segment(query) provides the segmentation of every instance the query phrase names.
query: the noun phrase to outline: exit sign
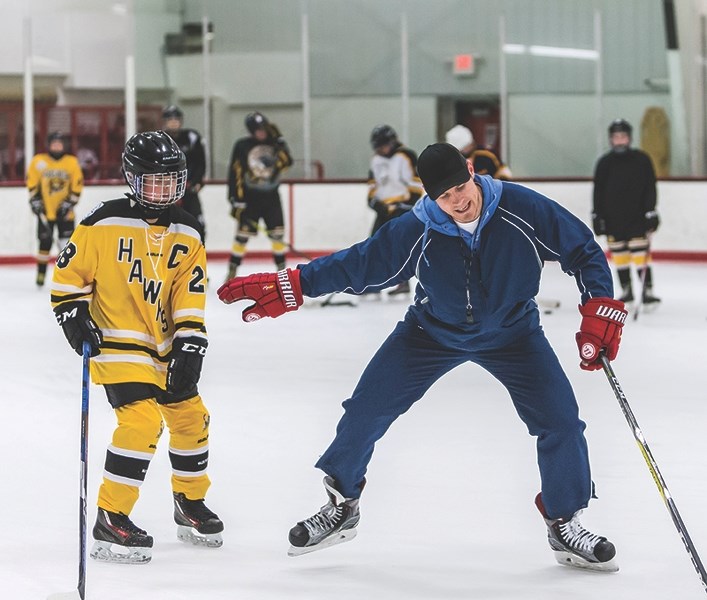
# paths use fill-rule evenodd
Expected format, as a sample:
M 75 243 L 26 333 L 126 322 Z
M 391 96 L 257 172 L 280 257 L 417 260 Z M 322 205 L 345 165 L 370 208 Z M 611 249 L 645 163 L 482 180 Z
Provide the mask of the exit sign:
M 453 74 L 459 76 L 469 76 L 475 74 L 475 65 L 474 56 L 471 54 L 458 54 L 454 56 L 453 63 Z

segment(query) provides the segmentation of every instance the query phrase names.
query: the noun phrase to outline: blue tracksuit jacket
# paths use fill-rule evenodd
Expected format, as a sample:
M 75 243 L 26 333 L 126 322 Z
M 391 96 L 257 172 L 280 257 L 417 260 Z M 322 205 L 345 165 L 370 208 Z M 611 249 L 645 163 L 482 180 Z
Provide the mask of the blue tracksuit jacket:
M 479 227 L 473 236 L 462 230 L 428 196 L 424 196 L 410 212 L 392 221 L 370 238 L 349 248 L 300 266 L 302 290 L 306 296 L 315 297 L 335 291 L 356 293 L 389 287 L 407 280 L 414 275 L 419 282 L 409 316 L 426 330 L 432 338 L 444 345 L 459 348 L 497 348 L 538 327 L 539 315 L 534 298 L 538 292 L 543 263 L 558 260 L 563 271 L 575 277 L 583 304 L 589 297 L 613 297 L 612 277 L 603 252 L 587 226 L 557 203 L 526 187 L 477 175 L 474 180 L 482 187 L 484 201 Z
M 555 202 L 523 186 L 476 175 L 475 181 L 482 189 L 483 203 L 479 226 L 473 236 L 460 229 L 427 195 L 410 212 L 389 222 L 372 237 L 349 248 L 299 266 L 303 294 L 313 297 L 336 291 L 356 293 L 389 287 L 415 276 L 418 280 L 414 304 L 367 365 L 351 397 L 343 403 L 345 413 L 338 425 L 335 439 L 316 464 L 334 478 L 345 497 L 357 497 L 376 443 L 397 417 L 405 412 L 446 372 L 469 361 L 487 370 L 507 388 L 518 414 L 536 438 L 543 502 L 550 517 L 568 517 L 588 504 L 592 486 L 584 429 L 572 388 L 541 328 L 536 301 L 542 268 L 545 261 L 558 261 L 563 270 L 575 278 L 583 303 L 590 297 L 613 297 L 612 277 L 605 257 L 588 227 Z M 472 400 L 476 390 L 471 386 L 465 396 Z

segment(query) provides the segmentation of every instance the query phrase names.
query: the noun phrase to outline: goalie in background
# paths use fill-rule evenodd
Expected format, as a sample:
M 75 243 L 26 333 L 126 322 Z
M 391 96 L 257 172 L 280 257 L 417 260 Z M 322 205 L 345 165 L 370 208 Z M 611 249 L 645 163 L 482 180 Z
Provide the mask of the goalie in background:
M 354 538 L 360 517 L 359 504 L 374 447 L 397 418 L 409 410 L 439 378 L 456 367 L 469 362 L 477 364 L 504 385 L 517 412 L 535 439 L 541 486 L 534 501 L 547 526 L 548 542 L 560 564 L 602 571 L 617 571 L 614 544 L 584 527 L 578 517 L 594 495 L 585 430 L 571 384 L 541 327 L 536 298 L 545 261 L 558 261 L 564 272 L 574 276 L 581 300 L 579 332 L 575 336 L 582 370 L 600 370 L 602 351 L 610 361 L 616 357 L 626 314 L 623 303 L 613 299 L 612 277 L 605 255 L 587 226 L 559 204 L 528 188 L 474 173 L 473 164 L 449 144 L 433 144 L 421 153 L 417 169 L 427 194 L 408 212 L 384 225 L 372 237 L 349 248 L 278 273 L 261 273 L 230 280 L 217 291 L 220 299 L 229 304 L 245 298 L 255 302 L 242 311 L 245 322 L 297 310 L 305 296 L 314 297 L 340 290 L 355 293 L 392 286 L 417 274 L 416 300 L 367 365 L 351 397 L 343 402 L 344 414 L 337 425 L 334 439 L 315 465 L 323 471 L 328 502 L 314 515 L 298 522 L 290 531 L 291 555 L 303 554 Z M 450 477 L 458 477 L 461 469 L 451 456 Z M 493 519 L 492 497 L 481 505 Z M 475 390 L 470 384 L 466 401 L 473 401 Z M 467 510 L 466 499 L 453 499 Z
M 47 141 L 47 152 L 37 154 L 32 159 L 27 170 L 26 183 L 29 193 L 30 210 L 37 216 L 37 232 L 38 246 L 36 284 L 40 287 L 44 285 L 49 258 L 56 229 L 58 251 L 62 249 L 74 231 L 75 223 L 74 209 L 82 192 L 84 183 L 82 170 L 76 156 L 68 153 L 67 141 L 63 133 L 56 131 L 49 134 Z
M 245 125 L 250 135 L 237 139 L 232 151 L 228 173 L 228 200 L 231 207 L 230 215 L 236 220 L 236 230 L 229 261 L 227 279 L 234 277 L 245 255 L 248 241 L 257 234 L 261 218 L 265 224 L 267 235 L 271 242 L 273 259 L 278 270 L 285 268 L 286 246 L 284 242 L 284 218 L 279 189 L 281 175 L 293 162 L 288 146 L 278 127 L 259 112 L 252 112 L 245 117 Z

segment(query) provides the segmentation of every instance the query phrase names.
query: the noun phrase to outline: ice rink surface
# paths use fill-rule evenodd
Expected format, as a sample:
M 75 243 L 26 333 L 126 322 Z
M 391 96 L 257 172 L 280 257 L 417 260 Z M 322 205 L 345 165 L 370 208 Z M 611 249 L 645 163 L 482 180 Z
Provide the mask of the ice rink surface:
M 247 325 L 240 320 L 240 305 L 222 306 L 214 293 L 225 274 L 225 263 L 213 263 L 207 310 L 210 346 L 199 388 L 211 413 L 210 470 L 212 485 L 206 502 L 226 523 L 222 549 L 190 548 L 177 540 L 173 523 L 166 438 L 162 440 L 131 518 L 156 538 L 152 562 L 142 567 L 88 563 L 87 598 L 106 600 L 305 600 L 405 600 L 468 599 L 499 600 L 632 600 L 705 598 L 703 589 L 603 372 L 580 371 L 574 337 L 579 324 L 576 284 L 553 264 L 547 265 L 540 297 L 560 299 L 561 307 L 541 320 L 576 390 L 587 432 L 598 499 L 581 516 L 585 526 L 615 542 L 620 570 L 616 575 L 584 572 L 557 565 L 547 544 L 545 527 L 532 502 L 539 486 L 533 441 L 518 418 L 503 387 L 475 365 L 464 365 L 441 379 L 413 409 L 397 421 L 375 450 L 362 503 L 358 537 L 353 542 L 292 559 L 286 555 L 289 527 L 314 513 L 325 501 L 320 472 L 312 466 L 332 438 L 342 407 L 370 356 L 406 311 L 404 299 L 362 300 L 357 307 L 323 307 L 310 299 L 299 312 Z M 48 288 L 35 289 L 33 267 L 3 267 L 1 297 L 4 322 L 2 364 L 4 434 L 0 437 L 3 488 L 0 498 L 4 540 L 0 544 L 0 597 L 15 600 L 37 599 L 76 588 L 81 386 L 81 362 L 68 345 L 49 308 Z M 707 349 L 707 264 L 658 263 L 655 267 L 656 294 L 664 300 L 659 310 L 628 321 L 614 369 L 702 559 L 707 559 Z M 114 417 L 100 386 L 90 387 L 89 545 L 106 446 L 114 429 Z M 271 269 L 270 263 L 246 262 L 244 272 Z

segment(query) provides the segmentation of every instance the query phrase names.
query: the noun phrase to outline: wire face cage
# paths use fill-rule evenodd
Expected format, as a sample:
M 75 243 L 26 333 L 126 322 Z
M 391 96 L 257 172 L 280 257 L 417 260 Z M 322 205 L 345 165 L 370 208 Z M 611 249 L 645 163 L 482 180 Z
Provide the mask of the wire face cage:
M 186 191 L 187 169 L 165 173 L 147 174 L 138 174 L 127 172 L 126 179 L 137 201 L 144 206 L 155 209 L 161 209 L 173 204 L 183 197 Z

